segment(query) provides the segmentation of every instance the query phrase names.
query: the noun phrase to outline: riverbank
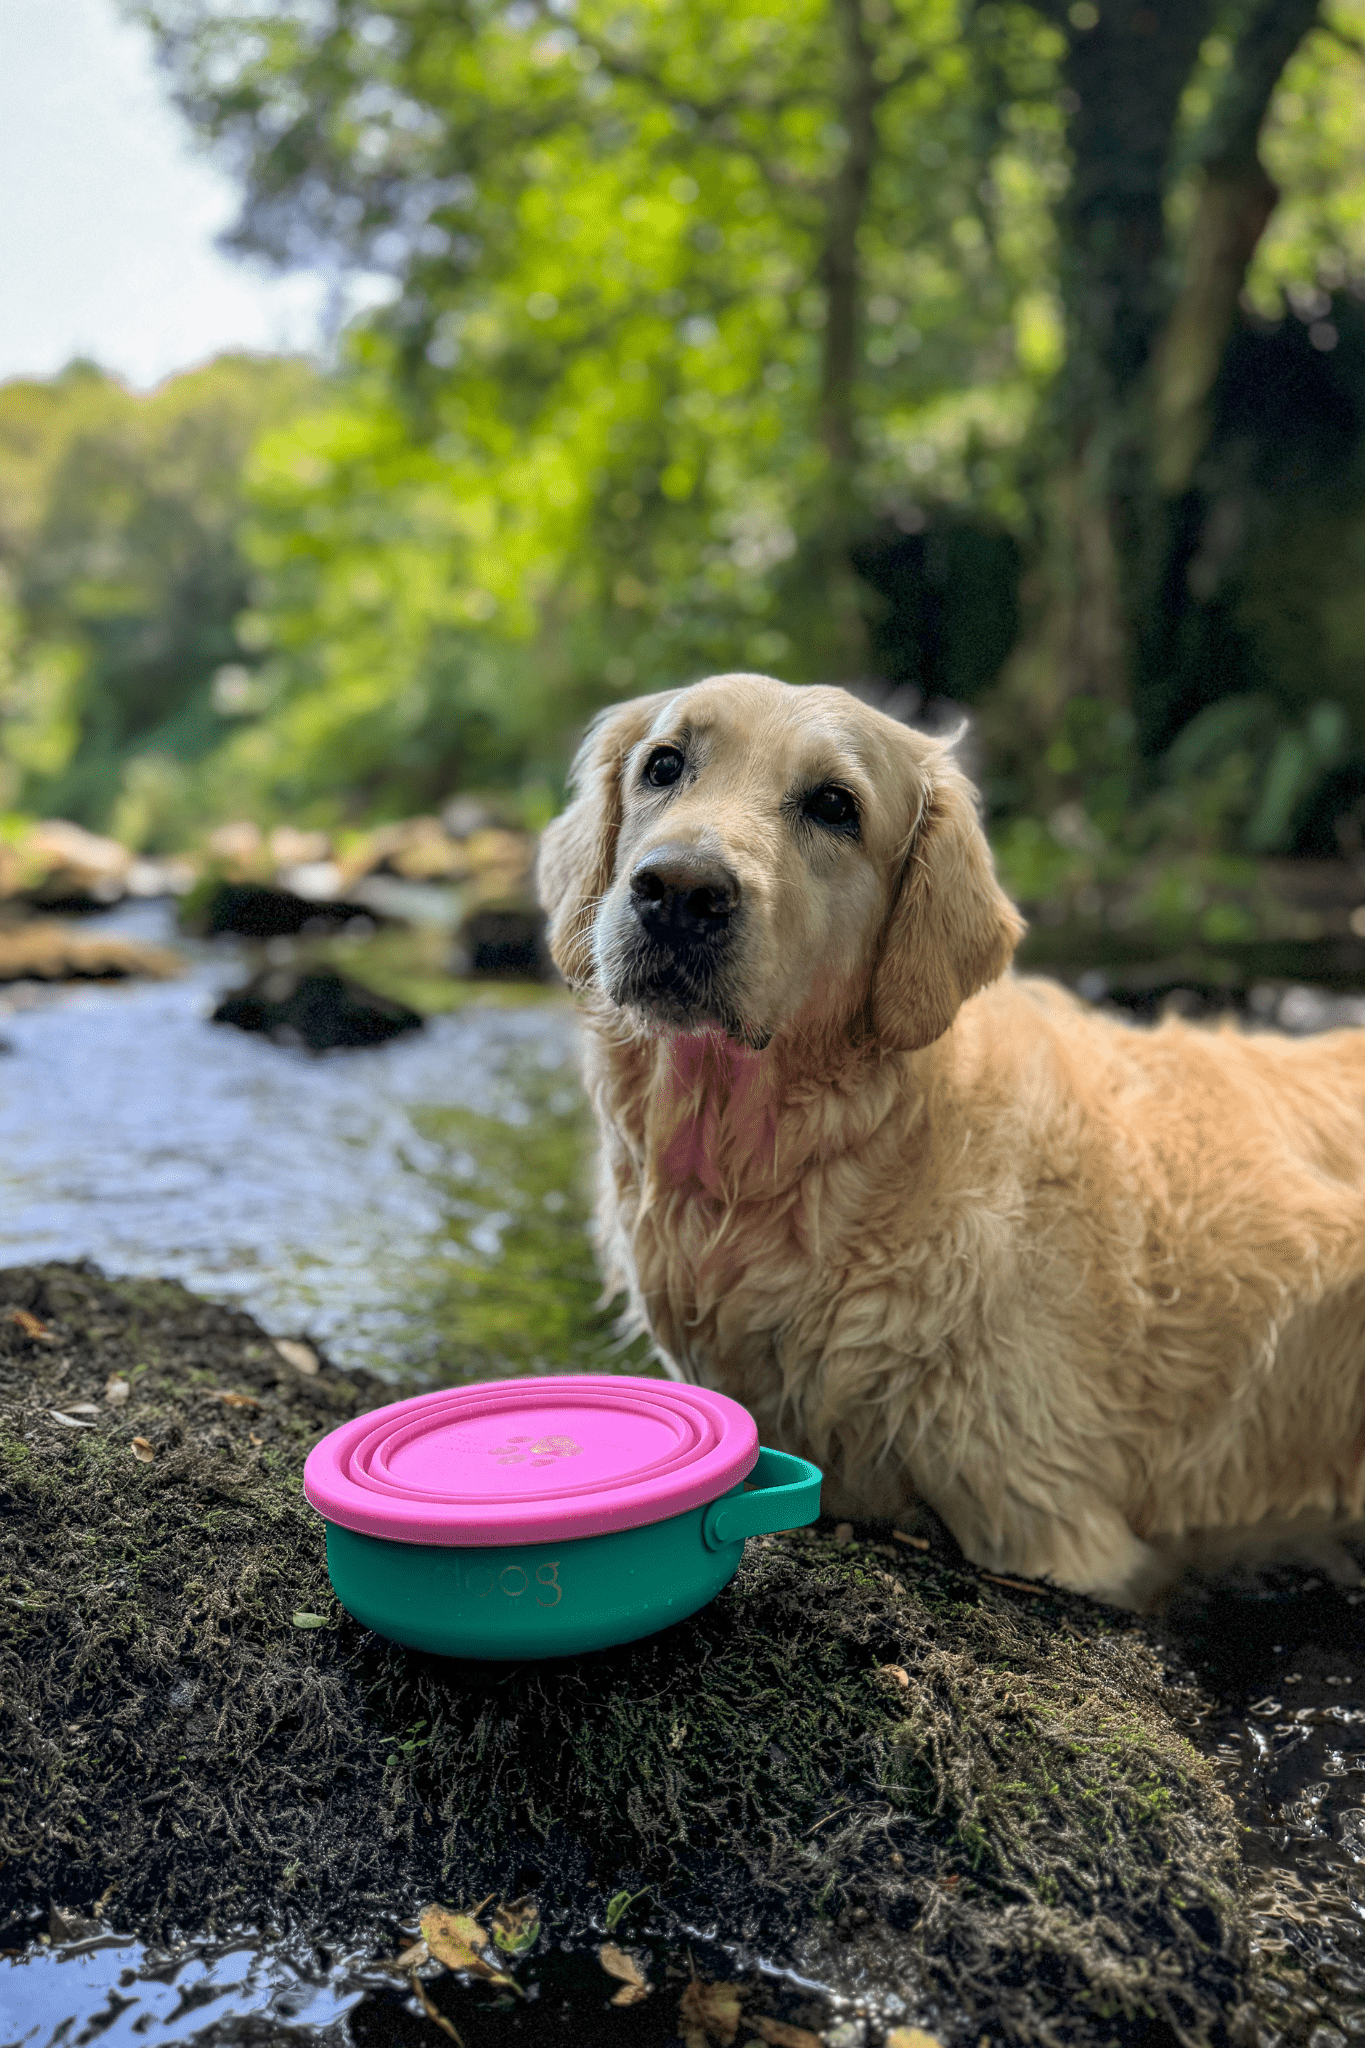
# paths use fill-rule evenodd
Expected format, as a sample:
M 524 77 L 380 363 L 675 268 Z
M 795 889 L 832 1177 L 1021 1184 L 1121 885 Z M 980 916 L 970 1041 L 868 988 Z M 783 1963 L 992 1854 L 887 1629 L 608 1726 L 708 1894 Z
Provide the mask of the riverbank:
M 325 1578 L 319 1527 L 298 1488 L 303 1455 L 319 1434 L 391 1389 L 282 1352 L 250 1317 L 165 1283 L 109 1281 L 90 1268 L 50 1266 L 0 1274 L 7 1776 L 0 1891 L 10 1930 L 45 1931 L 52 1905 L 144 1934 L 256 1922 L 391 1954 L 423 1906 L 535 1897 L 541 1934 L 509 1970 L 531 1989 L 563 1949 L 590 1956 L 607 1936 L 640 1948 L 661 2006 L 609 2012 L 612 1981 L 591 1992 L 579 2038 L 609 2017 L 621 2040 L 669 2037 L 656 2016 L 685 1982 L 688 1930 L 775 1957 L 798 1976 L 860 1989 L 872 2040 L 908 2018 L 949 2044 L 1223 2040 L 1248 1994 L 1246 1929 L 1233 1809 L 1185 1732 L 1201 1703 L 1125 1616 L 985 1580 L 929 1524 L 913 1544 L 821 1531 L 753 1544 L 735 1585 L 700 1616 L 652 1641 L 572 1665 L 468 1672 L 380 1643 L 339 1612 Z M 470 2039 L 497 2038 L 499 1989 L 437 1974 L 425 1993 Z M 818 1998 L 765 1992 L 775 2025 L 824 2026 Z

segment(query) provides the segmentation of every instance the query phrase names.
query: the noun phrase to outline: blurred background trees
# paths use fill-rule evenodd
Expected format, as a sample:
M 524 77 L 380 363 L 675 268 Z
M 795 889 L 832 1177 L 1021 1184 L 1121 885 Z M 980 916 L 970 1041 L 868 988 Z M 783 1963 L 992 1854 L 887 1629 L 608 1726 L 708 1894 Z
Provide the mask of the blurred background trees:
M 89 370 L 0 392 L 4 573 L 8 801 L 163 835 L 177 804 L 337 818 L 423 807 L 461 787 L 506 788 L 532 819 L 552 803 L 574 726 L 598 702 L 726 666 L 917 691 L 933 710 L 972 705 L 996 836 L 1016 884 L 1139 856 L 1156 839 L 1242 852 L 1332 851 L 1359 843 L 1365 756 L 1365 12 L 1359 0 L 798 0 L 575 0 L 255 0 L 149 0 L 176 95 L 242 182 L 238 246 L 281 263 L 385 274 L 390 301 L 346 334 L 336 369 L 223 362 L 135 400 Z
M 147 398 L 135 397 L 91 363 L 76 363 L 51 383 L 16 381 L 0 387 L 0 805 L 15 804 L 114 826 L 153 849 L 185 842 L 200 820 L 188 770 L 202 764 L 224 737 L 224 718 L 249 696 L 250 651 L 240 641 L 253 575 L 244 549 L 245 473 L 252 446 L 268 426 L 300 415 L 317 378 L 301 363 L 226 357 L 172 381 Z

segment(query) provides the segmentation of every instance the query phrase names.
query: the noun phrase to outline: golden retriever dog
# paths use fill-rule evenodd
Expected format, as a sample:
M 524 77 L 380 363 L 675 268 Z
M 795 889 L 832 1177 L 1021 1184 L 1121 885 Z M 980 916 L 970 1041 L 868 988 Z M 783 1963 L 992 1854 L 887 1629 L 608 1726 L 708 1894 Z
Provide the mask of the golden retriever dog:
M 1009 971 L 1023 923 L 997 882 L 970 785 L 946 745 L 893 722 L 842 691 L 735 673 L 616 707 L 595 720 L 575 764 L 573 801 L 544 835 L 539 874 L 555 961 L 586 998 L 588 1085 L 602 1134 L 598 1243 L 609 1284 L 623 1288 L 670 1370 L 739 1398 L 771 1442 L 812 1456 L 827 1472 L 826 1507 L 877 1519 L 928 1501 L 978 1565 L 1141 1606 L 1203 1542 L 1271 1526 L 1332 1531 L 1359 1522 L 1365 1485 L 1365 1031 L 1336 1031 L 1306 1042 L 1170 1022 L 1145 1030 L 1092 1011 L 1056 986 Z

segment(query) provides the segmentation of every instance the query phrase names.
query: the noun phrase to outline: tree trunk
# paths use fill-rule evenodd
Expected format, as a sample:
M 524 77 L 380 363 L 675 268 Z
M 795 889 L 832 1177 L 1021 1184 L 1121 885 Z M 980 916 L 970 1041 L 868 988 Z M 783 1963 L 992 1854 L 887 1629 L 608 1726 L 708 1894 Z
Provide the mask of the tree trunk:
M 1153 367 L 1153 480 L 1160 496 L 1174 499 L 1188 487 L 1209 435 L 1209 402 L 1236 313 L 1238 298 L 1257 244 L 1278 199 L 1277 189 L 1254 154 L 1249 161 L 1226 160 L 1208 165 L 1187 247 L 1182 285 L 1155 352 Z
M 1068 26 L 1069 46 L 1063 69 L 1073 170 L 1071 185 L 1058 211 L 1068 355 L 1053 404 L 1059 459 L 1045 514 L 1044 598 L 1029 666 L 1034 691 L 1049 671 L 1038 704 L 1050 724 L 1067 699 L 1081 694 L 1126 702 L 1134 645 L 1126 572 L 1137 542 L 1132 502 L 1142 463 L 1135 400 L 1165 308 L 1166 199 L 1173 137 L 1182 91 L 1214 18 L 1215 0 L 1106 0 L 1097 23 L 1087 30 Z
M 852 568 L 851 549 L 860 529 L 858 487 L 860 447 L 855 393 L 861 360 L 862 274 L 859 239 L 867 208 L 878 144 L 876 117 L 882 90 L 873 74 L 875 51 L 869 40 L 861 0 L 832 0 L 832 17 L 841 45 L 842 71 L 838 114 L 847 139 L 841 162 L 827 189 L 825 231 L 818 272 L 826 303 L 817 427 L 825 456 L 825 472 L 816 522 L 820 580 L 827 603 L 828 656 L 838 677 L 849 681 L 867 672 L 869 664 L 865 589 Z
M 1182 279 L 1153 358 L 1153 476 L 1160 494 L 1172 499 L 1187 489 L 1209 436 L 1209 402 L 1232 327 L 1249 265 L 1280 194 L 1258 157 L 1260 135 L 1276 84 L 1297 47 L 1315 23 L 1320 0 L 1261 0 L 1239 39 L 1230 78 L 1212 118 L 1203 152 L 1203 183 L 1184 255 Z
M 1035 582 L 1032 625 L 1009 667 L 1000 705 L 1029 746 L 1054 726 L 1068 700 L 1084 695 L 1135 706 L 1147 677 L 1166 655 L 1160 597 L 1169 575 L 1173 500 L 1187 489 L 1208 438 L 1212 394 L 1249 262 L 1278 196 L 1256 153 L 1274 84 L 1315 17 L 1318 0 L 1248 0 L 1225 86 L 1204 136 L 1202 185 L 1193 226 L 1179 259 L 1171 247 L 1165 212 L 1181 98 L 1218 10 L 1214 0 L 1106 0 L 1095 27 L 1077 30 L 1058 4 L 1045 9 L 1069 36 L 1064 72 L 1074 176 L 1058 212 L 1068 356 L 1053 399 L 1052 436 L 1058 453 L 1043 513 L 1044 540 Z
M 1211 431 L 1215 385 L 1237 317 L 1239 299 L 1252 258 L 1280 195 L 1259 157 L 1259 138 L 1276 84 L 1289 60 L 1316 20 L 1320 0 L 1261 0 L 1242 30 L 1230 76 L 1205 137 L 1201 189 L 1184 252 L 1180 283 L 1154 351 L 1148 390 L 1150 469 L 1145 500 L 1145 547 L 1136 572 L 1134 602 L 1139 625 L 1132 689 L 1139 747 L 1149 756 L 1162 753 L 1201 699 L 1190 702 L 1174 657 L 1188 598 L 1186 583 L 1190 553 L 1203 524 L 1203 507 L 1193 495 Z

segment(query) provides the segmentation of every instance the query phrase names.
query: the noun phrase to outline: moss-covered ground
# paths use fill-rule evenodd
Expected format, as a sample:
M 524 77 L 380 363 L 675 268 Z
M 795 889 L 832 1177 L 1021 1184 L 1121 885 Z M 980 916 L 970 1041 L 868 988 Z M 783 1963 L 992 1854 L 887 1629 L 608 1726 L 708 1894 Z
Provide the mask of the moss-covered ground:
M 303 1455 L 322 1432 L 393 1391 L 354 1374 L 298 1371 L 249 1317 L 162 1283 L 109 1281 L 85 1265 L 0 1273 L 0 1905 L 12 1928 L 61 1903 L 145 1932 L 294 1918 L 341 1940 L 405 1920 L 430 1898 L 462 1906 L 535 1892 L 547 1934 L 601 1929 L 606 1899 L 634 1899 L 619 1926 L 705 1926 L 781 1958 L 820 1949 L 905 1988 L 949 2043 L 1214 2043 L 1237 2031 L 1247 1968 L 1233 1814 L 1180 1730 L 1192 1702 L 1124 1617 L 992 1582 L 964 1566 L 942 1531 L 925 1526 L 917 1547 L 868 1529 L 843 1542 L 828 1528 L 752 1543 L 738 1578 L 704 1613 L 653 1640 L 569 1665 L 463 1670 L 370 1637 L 336 1607 L 325 1575 L 320 1526 L 299 1489 Z

